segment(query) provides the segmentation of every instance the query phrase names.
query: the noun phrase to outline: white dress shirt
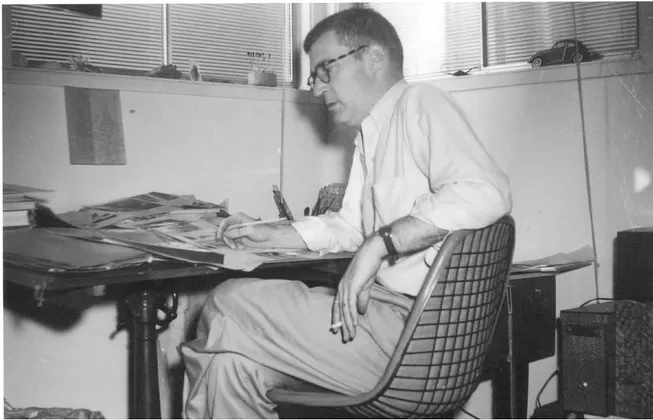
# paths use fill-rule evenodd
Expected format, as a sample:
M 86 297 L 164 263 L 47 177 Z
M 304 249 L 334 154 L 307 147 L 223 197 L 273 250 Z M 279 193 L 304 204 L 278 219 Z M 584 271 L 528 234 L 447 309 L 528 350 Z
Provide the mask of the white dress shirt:
M 431 85 L 421 84 L 410 85 L 402 80 L 392 87 L 373 108 L 361 125 L 361 130 L 355 141 L 355 149 L 348 183 L 340 211 L 298 220 L 292 224 L 311 250 L 331 252 L 356 251 L 365 238 L 383 226 L 405 216 L 410 215 L 446 230 L 483 228 L 511 211 L 511 199 L 507 177 L 496 165 L 479 141 L 463 113 L 448 94 Z M 400 258 L 392 267 L 384 260 L 377 275 L 377 281 L 393 291 L 416 296 L 441 243 L 426 250 Z

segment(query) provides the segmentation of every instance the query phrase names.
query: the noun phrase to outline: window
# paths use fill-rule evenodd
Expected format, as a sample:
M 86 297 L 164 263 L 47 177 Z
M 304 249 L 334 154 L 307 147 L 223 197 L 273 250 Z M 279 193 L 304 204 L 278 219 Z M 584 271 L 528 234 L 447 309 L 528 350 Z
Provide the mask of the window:
M 292 33 L 288 29 L 291 23 L 290 5 L 275 3 L 243 3 L 239 4 L 169 4 L 171 57 L 173 62 L 187 63 L 191 60 L 197 61 L 203 74 L 209 74 L 228 80 L 236 80 L 245 77 L 253 65 L 263 70 L 268 69 L 274 71 L 281 81 L 281 75 L 286 75 L 286 82 L 292 81 L 291 69 L 292 57 Z
M 89 63 L 105 72 L 124 74 L 144 74 L 166 63 L 174 64 L 187 78 L 191 61 L 198 63 L 204 81 L 246 82 L 248 72 L 253 66 L 276 73 L 278 81 L 292 82 L 292 20 L 291 5 L 282 3 L 236 3 L 230 4 L 103 4 L 101 18 L 94 18 L 46 5 L 12 5 L 12 50 L 20 52 L 28 61 L 29 65 L 38 66 L 46 62 L 56 62 L 65 67 L 69 67 L 71 56 L 83 56 Z
M 161 6 L 149 4 L 139 5 L 104 5 L 101 18 L 92 18 L 49 6 L 39 5 L 12 5 L 12 30 L 11 39 L 13 51 L 20 51 L 30 62 L 56 62 L 68 65 L 70 57 L 82 55 L 88 59 L 90 64 L 101 67 L 147 71 L 162 64 Z
M 527 61 L 538 50 L 549 49 L 558 41 L 577 38 L 593 53 L 592 58 L 631 57 L 638 53 L 638 25 L 637 2 L 502 2 L 386 3 L 363 3 L 379 12 L 394 24 L 403 43 L 405 51 L 404 73 L 408 80 L 418 80 L 444 73 L 452 73 L 458 70 L 468 71 L 476 67 L 493 69 L 502 66 L 528 66 Z
M 556 41 L 577 37 L 592 52 L 600 55 L 605 58 L 634 53 L 638 49 L 637 24 L 637 3 L 617 2 L 548 2 L 516 3 L 487 3 L 487 66 L 500 65 L 526 61 L 535 51 L 551 48 Z

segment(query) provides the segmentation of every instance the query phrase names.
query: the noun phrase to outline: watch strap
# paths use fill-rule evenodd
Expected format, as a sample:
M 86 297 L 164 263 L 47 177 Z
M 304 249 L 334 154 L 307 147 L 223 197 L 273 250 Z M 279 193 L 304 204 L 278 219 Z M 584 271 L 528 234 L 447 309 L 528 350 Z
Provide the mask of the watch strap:
M 379 236 L 383 239 L 384 244 L 389 255 L 389 261 L 392 266 L 396 261 L 398 252 L 397 251 L 392 238 L 392 230 L 390 226 L 386 225 L 386 226 L 381 227 L 378 231 Z

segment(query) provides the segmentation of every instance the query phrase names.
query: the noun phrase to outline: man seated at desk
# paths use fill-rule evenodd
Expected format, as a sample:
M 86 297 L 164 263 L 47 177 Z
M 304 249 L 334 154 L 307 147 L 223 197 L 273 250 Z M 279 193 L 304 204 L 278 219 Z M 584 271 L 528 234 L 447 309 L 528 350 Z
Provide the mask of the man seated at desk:
M 209 295 L 200 316 L 196 339 L 181 347 L 190 385 L 184 411 L 186 417 L 243 418 L 276 418 L 275 405 L 265 396 L 269 389 L 300 380 L 345 394 L 358 394 L 372 389 L 382 375 L 403 328 L 407 316 L 442 239 L 451 230 L 487 227 L 512 209 L 508 181 L 480 143 L 461 110 L 447 94 L 428 84 L 407 84 L 403 77 L 403 48 L 395 30 L 385 18 L 371 9 L 351 8 L 325 18 L 310 31 L 303 44 L 313 70 L 307 82 L 315 95 L 322 98 L 336 123 L 359 128 L 347 189 L 340 212 L 302 219 L 291 224 L 260 224 L 228 229 L 232 225 L 254 220 L 240 213 L 225 220 L 217 235 L 230 247 L 301 248 L 327 252 L 357 251 L 336 290 L 324 287 L 310 288 L 300 281 L 238 278 L 222 283 Z

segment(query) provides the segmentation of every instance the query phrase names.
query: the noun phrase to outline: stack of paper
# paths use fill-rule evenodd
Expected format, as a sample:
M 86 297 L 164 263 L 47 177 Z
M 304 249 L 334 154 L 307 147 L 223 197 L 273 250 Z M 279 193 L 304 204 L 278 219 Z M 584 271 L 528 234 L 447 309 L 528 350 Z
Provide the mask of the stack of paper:
M 34 209 L 35 205 L 39 202 L 46 201 L 41 197 L 39 197 L 40 194 L 51 191 L 42 189 L 29 187 L 18 185 L 3 183 L 3 227 L 26 226 L 30 224 L 29 212 Z
M 203 218 L 224 218 L 229 216 L 226 201 L 220 204 L 215 204 L 197 199 L 192 195 L 178 195 L 156 192 L 151 192 L 146 194 L 142 194 L 94 205 L 84 206 L 80 211 L 91 215 L 92 228 L 102 228 L 111 226 L 141 228 L 146 228 L 155 224 L 172 223 L 176 220 L 188 221 Z
M 89 271 L 121 267 L 158 259 L 172 259 L 229 269 L 249 271 L 263 264 L 311 261 L 317 259 L 339 259 L 351 257 L 344 254 L 321 255 L 307 250 L 267 249 L 232 250 L 217 238 L 217 231 L 221 223 L 228 215 L 225 203 L 219 205 L 199 200 L 190 194 L 182 196 L 154 192 L 100 204 L 84 207 L 79 211 L 55 215 L 47 206 L 38 205 L 34 213 L 38 228 L 20 229 L 14 232 L 5 232 L 4 259 L 10 264 L 50 271 Z
M 548 272 L 555 273 L 567 271 L 579 267 L 588 265 L 595 262 L 593 249 L 587 245 L 567 253 L 559 253 L 541 258 L 532 260 L 515 262 L 512 264 L 511 273 L 515 274 L 533 272 Z
M 67 228 L 53 228 L 49 229 L 41 228 L 20 228 L 3 231 L 3 252 L 4 262 L 12 265 L 50 272 L 75 272 L 100 271 L 154 261 L 153 257 L 148 253 L 123 246 L 118 246 L 109 244 L 93 243 L 87 241 L 70 238 L 65 235 L 65 231 L 80 231 L 85 229 Z
M 296 262 L 309 261 L 317 259 L 337 259 L 350 258 L 351 254 L 344 253 L 321 255 L 315 252 L 304 250 L 280 249 L 252 249 L 234 250 L 227 247 L 223 242 L 215 240 L 214 236 L 196 239 L 191 239 L 181 236 L 164 234 L 154 230 L 130 229 L 103 229 L 99 230 L 87 229 L 52 228 L 47 229 L 48 233 L 65 237 L 73 241 L 81 239 L 87 241 L 97 242 L 107 245 L 133 248 L 159 257 L 236 270 L 250 271 L 263 264 Z

